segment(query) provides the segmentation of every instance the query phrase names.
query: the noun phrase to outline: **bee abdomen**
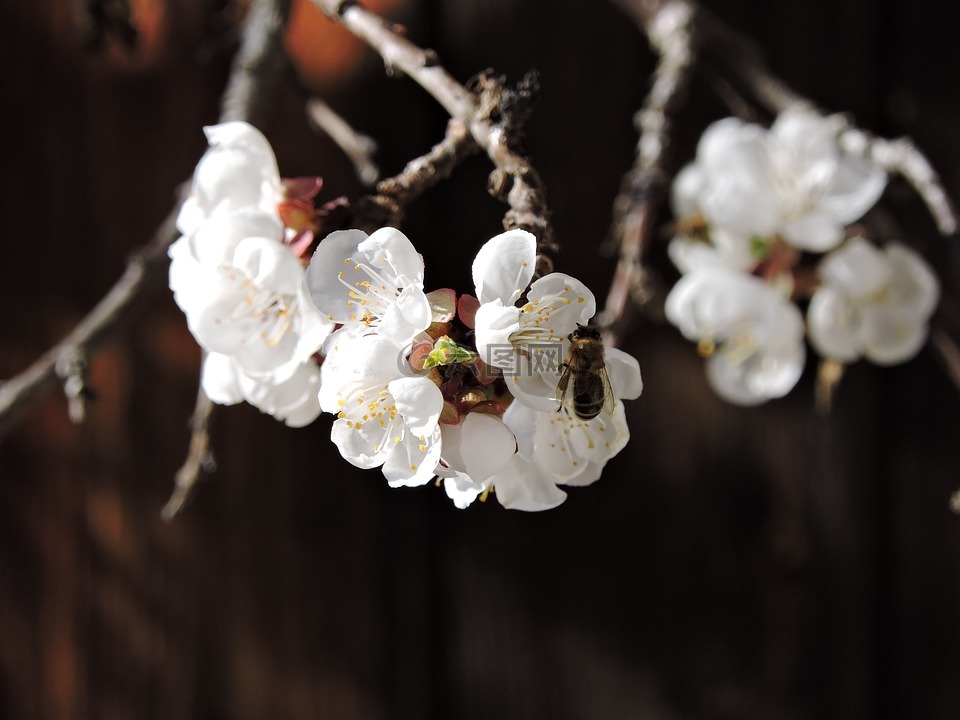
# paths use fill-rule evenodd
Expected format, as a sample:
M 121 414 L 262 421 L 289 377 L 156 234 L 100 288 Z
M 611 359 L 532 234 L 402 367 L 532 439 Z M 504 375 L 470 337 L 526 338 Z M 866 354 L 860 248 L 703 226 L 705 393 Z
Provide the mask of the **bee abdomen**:
M 604 404 L 604 396 L 598 397 L 592 395 L 575 396 L 574 401 L 574 408 L 578 417 L 585 420 L 589 420 L 594 418 L 599 415 L 603 408 Z

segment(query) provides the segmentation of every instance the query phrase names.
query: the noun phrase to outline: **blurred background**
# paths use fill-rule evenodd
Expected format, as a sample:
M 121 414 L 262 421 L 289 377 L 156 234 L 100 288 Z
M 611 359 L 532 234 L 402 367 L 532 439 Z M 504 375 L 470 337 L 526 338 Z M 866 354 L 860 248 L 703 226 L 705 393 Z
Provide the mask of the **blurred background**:
M 245 405 L 218 409 L 212 430 L 217 467 L 179 518 L 167 524 L 159 517 L 185 453 L 201 355 L 169 293 L 161 291 L 134 323 L 91 362 L 91 382 L 98 396 L 84 425 L 71 425 L 62 394 L 49 397 L 0 446 L 0 718 L 236 720 L 267 718 L 783 719 L 956 718 L 960 699 L 960 518 L 949 511 L 948 498 L 960 485 L 960 396 L 929 349 L 906 366 L 883 369 L 860 363 L 848 369 L 830 417 L 814 413 L 812 364 L 791 396 L 754 410 L 726 406 L 708 390 L 695 348 L 670 327 L 639 321 L 624 346 L 640 360 L 647 390 L 627 408 L 633 440 L 589 489 L 574 489 L 562 507 L 539 515 L 505 511 L 493 500 L 458 512 L 440 489 L 390 490 L 379 472 L 352 469 L 329 441 L 330 417 L 295 431 Z M 213 122 L 235 44 L 238 6 L 221 0 L 131 0 L 138 47 L 84 33 L 84 4 L 75 0 L 0 1 L 0 204 L 4 254 L 0 266 L 0 379 L 14 375 L 66 334 L 120 276 L 129 253 L 147 242 L 206 146 L 200 127 Z M 462 82 L 489 66 L 517 81 L 531 67 L 540 71 L 543 95 L 527 127 L 525 147 L 546 183 L 559 242 L 557 269 L 574 273 L 603 296 L 614 261 L 599 254 L 622 174 L 631 166 L 636 138 L 630 117 L 642 102 L 654 60 L 641 33 L 612 4 L 569 0 L 379 0 L 368 5 L 400 22 Z M 954 199 L 960 197 L 960 99 L 956 64 L 960 5 L 935 2 L 705 0 L 706 7 L 759 41 L 774 71 L 826 109 L 851 112 L 859 124 L 883 136 L 911 135 L 931 159 Z M 381 146 L 377 161 L 389 176 L 441 138 L 447 117 L 410 79 L 385 77 L 381 60 L 298 1 L 287 40 L 305 84 Z M 426 258 L 427 286 L 470 289 L 470 260 L 482 242 L 499 231 L 503 208 L 486 194 L 487 160 L 476 156 L 410 208 L 404 229 Z M 284 176 L 323 175 L 325 200 L 364 192 L 346 158 L 305 121 L 304 90 L 290 79 L 266 127 Z M 888 187 L 884 207 L 956 292 L 959 259 L 902 181 Z M 699 132 L 724 111 L 704 80 L 696 79 L 678 124 L 674 165 L 691 158 Z

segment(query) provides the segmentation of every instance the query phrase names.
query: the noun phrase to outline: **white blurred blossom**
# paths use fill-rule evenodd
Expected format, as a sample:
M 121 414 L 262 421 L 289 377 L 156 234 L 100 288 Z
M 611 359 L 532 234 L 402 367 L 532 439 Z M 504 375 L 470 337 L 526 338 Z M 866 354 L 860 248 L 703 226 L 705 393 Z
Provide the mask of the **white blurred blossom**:
M 720 396 L 731 402 L 744 405 L 753 405 L 784 395 L 792 389 L 801 375 L 805 359 L 803 319 L 797 307 L 766 282 L 750 275 L 722 269 L 708 269 L 693 272 L 682 277 L 668 295 L 665 309 L 668 320 L 680 329 L 684 336 L 698 343 L 701 353 L 707 357 L 707 376 L 711 385 Z
M 170 247 L 169 285 L 194 337 L 208 353 L 201 381 L 206 392 L 216 403 L 229 404 L 244 400 L 290 425 L 307 424 L 320 412 L 316 397 L 319 369 L 313 358 L 334 326 L 315 307 L 307 294 L 304 268 L 296 252 L 284 242 L 287 235 L 277 207 L 285 195 L 272 149 L 261 133 L 244 122 L 231 122 L 204 129 L 211 145 L 195 171 L 191 192 L 178 217 L 178 227 L 184 234 Z
M 743 268 L 752 237 L 769 238 L 776 235 L 798 249 L 816 252 L 830 251 L 842 241 L 845 226 L 861 217 L 879 198 L 886 184 L 886 174 L 879 166 L 862 157 L 844 152 L 838 140 L 845 123 L 839 116 L 823 117 L 809 110 L 797 109 L 782 113 L 769 130 L 731 117 L 712 124 L 701 137 L 695 162 L 680 173 L 673 189 L 674 210 L 682 218 L 701 215 L 717 245 L 717 252 L 709 259 L 725 266 Z M 689 259 L 690 247 L 675 248 L 670 254 L 681 258 L 681 263 L 703 265 L 699 256 Z M 677 245 L 689 245 L 690 239 L 681 233 Z
M 916 253 L 900 243 L 890 242 L 881 250 L 859 236 L 850 240 L 823 260 L 818 271 L 822 283 L 811 300 L 807 317 L 811 343 L 823 356 L 849 363 L 863 356 L 874 363 L 886 365 L 904 362 L 915 356 L 927 339 L 929 318 L 936 307 L 939 295 L 939 283 L 929 265 Z

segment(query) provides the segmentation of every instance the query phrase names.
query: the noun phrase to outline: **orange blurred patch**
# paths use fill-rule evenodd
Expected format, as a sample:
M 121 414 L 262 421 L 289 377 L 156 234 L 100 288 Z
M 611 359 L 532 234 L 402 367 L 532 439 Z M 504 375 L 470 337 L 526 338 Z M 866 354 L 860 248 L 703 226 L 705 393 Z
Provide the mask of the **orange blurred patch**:
M 319 9 L 307 0 L 294 0 L 288 29 L 285 41 L 287 51 L 307 82 L 312 85 L 323 85 L 338 77 L 344 76 L 356 68 L 365 44 L 346 29 L 325 17 Z M 367 0 L 362 4 L 373 12 L 383 16 L 393 9 L 402 6 L 407 0 Z
M 166 0 L 130 0 L 131 20 L 138 32 L 138 52 L 150 59 L 158 53 L 164 40 L 163 34 L 165 30 L 164 20 L 166 8 Z

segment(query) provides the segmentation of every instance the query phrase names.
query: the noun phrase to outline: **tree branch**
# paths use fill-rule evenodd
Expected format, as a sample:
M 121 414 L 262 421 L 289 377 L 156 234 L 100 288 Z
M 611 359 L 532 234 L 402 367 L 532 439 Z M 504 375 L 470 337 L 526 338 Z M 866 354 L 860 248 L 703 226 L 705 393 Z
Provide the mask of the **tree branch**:
M 402 73 L 410 77 L 440 103 L 452 118 L 461 121 L 496 168 L 490 178 L 489 188 L 492 194 L 511 205 L 503 221 L 504 229 L 518 227 L 532 232 L 538 238 L 538 250 L 542 257 L 538 263 L 544 270 L 551 264 L 546 253 L 556 249 L 542 182 L 529 161 L 515 150 L 516 138 L 510 123 L 494 119 L 503 108 L 503 82 L 496 91 L 491 82 L 479 81 L 479 93 L 473 93 L 458 82 L 440 65 L 435 52 L 422 49 L 398 33 L 392 25 L 354 2 L 339 0 L 310 0 L 326 15 L 366 42 L 381 55 L 390 74 Z M 480 76 L 490 79 L 492 75 Z
M 654 3 L 626 0 L 613 1 L 640 23 L 659 57 L 650 90 L 634 120 L 640 134 L 634 166 L 623 179 L 620 193 L 614 204 L 614 220 L 611 232 L 614 244 L 619 250 L 618 263 L 599 324 L 605 328 L 604 339 L 607 346 L 617 346 L 627 328 L 634 304 L 642 305 L 648 302 L 653 294 L 643 260 L 669 181 L 665 168 L 667 150 L 670 144 L 671 116 L 681 105 L 695 59 L 694 29 L 696 17 L 693 5 L 682 0 Z
M 123 275 L 107 294 L 67 337 L 44 354 L 26 370 L 0 385 L 0 438 L 5 437 L 17 424 L 25 412 L 40 401 L 60 382 L 71 382 L 69 397 L 81 397 L 86 391 L 83 375 L 87 359 L 111 339 L 139 309 L 152 292 L 160 287 L 169 263 L 166 252 L 169 245 L 177 238 L 176 219 L 179 209 L 179 202 L 156 231 L 150 244 L 132 256 Z M 181 192 L 181 202 L 186 194 Z
M 399 174 L 378 183 L 374 194 L 361 199 L 355 206 L 355 216 L 362 224 L 377 228 L 386 225 L 398 226 L 402 221 L 405 207 L 427 190 L 449 176 L 462 161 L 481 150 L 464 123 L 458 119 L 452 118 L 448 123 L 444 138 L 427 153 L 409 162 Z
M 307 115 L 313 125 L 333 140 L 353 164 L 358 178 L 367 188 L 376 183 L 379 177 L 379 169 L 371 157 L 377 150 L 377 144 L 373 139 L 360 133 L 353 128 L 324 101 L 315 97 L 308 100 L 306 104 Z

